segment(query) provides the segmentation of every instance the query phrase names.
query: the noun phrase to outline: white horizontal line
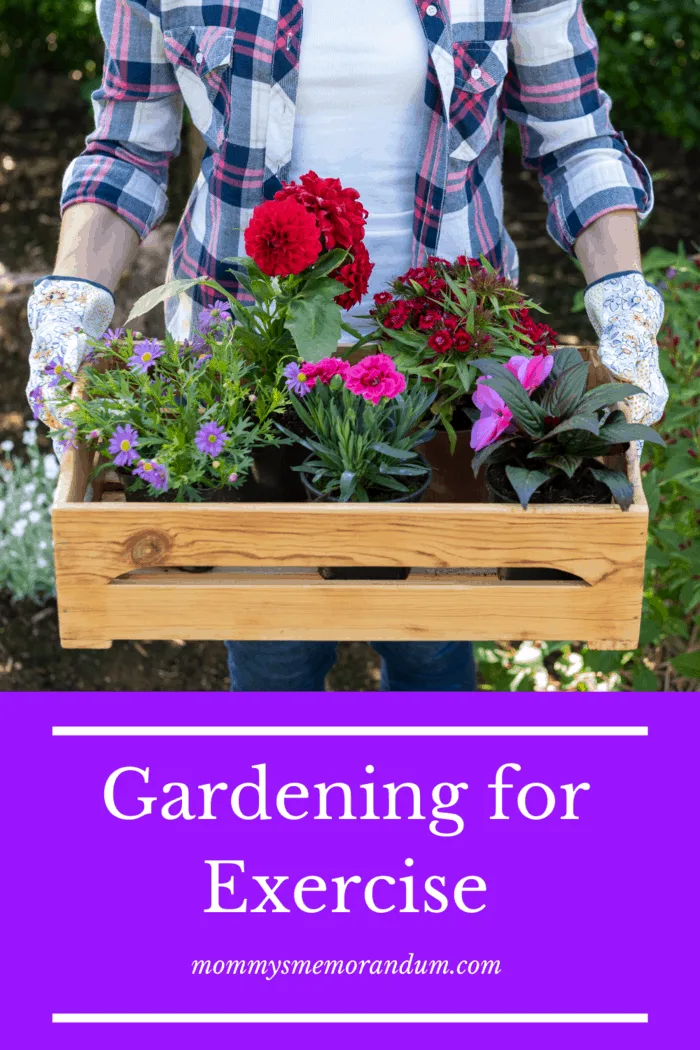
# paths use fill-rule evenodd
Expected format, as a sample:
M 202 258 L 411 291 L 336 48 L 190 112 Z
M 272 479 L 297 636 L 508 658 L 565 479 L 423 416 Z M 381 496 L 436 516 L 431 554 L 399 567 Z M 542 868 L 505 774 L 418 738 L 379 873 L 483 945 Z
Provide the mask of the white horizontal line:
M 537 737 L 541 736 L 562 737 L 648 736 L 648 727 L 644 726 L 53 726 L 51 735 L 60 737 L 89 736 L 116 737 L 233 737 L 281 737 L 285 736 L 304 737 L 363 737 L 367 736 L 400 737 L 432 736 L 437 737 Z
M 427 1013 L 417 1014 L 385 1013 L 379 1014 L 343 1013 L 238 1013 L 216 1014 L 195 1013 L 173 1014 L 131 1014 L 127 1013 L 109 1014 L 52 1014 L 52 1023 L 258 1023 L 262 1024 L 279 1023 L 431 1023 L 648 1023 L 648 1014 L 565 1014 L 543 1013 L 486 1014 L 472 1013 L 461 1014 Z

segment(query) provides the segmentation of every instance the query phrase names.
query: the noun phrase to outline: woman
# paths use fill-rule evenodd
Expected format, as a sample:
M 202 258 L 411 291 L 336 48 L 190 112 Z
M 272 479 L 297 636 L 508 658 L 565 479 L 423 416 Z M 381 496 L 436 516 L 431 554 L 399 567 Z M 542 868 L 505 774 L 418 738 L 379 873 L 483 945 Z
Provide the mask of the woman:
M 85 352 L 81 330 L 99 338 L 112 318 L 114 287 L 137 246 L 165 214 L 168 160 L 179 151 L 183 99 L 209 147 L 173 245 L 170 272 L 175 276 L 213 275 L 237 292 L 226 258 L 243 254 L 243 232 L 255 205 L 310 168 L 357 188 L 369 212 L 366 243 L 375 265 L 368 297 L 353 313 L 366 315 L 375 294 L 393 277 L 435 253 L 445 257 L 486 255 L 502 272 L 517 278 L 517 253 L 502 224 L 501 158 L 505 117 L 520 127 L 525 164 L 537 169 L 549 208 L 548 231 L 564 250 L 577 255 L 589 285 L 585 298 L 606 365 L 647 392 L 631 405 L 636 420 L 659 419 L 667 396 L 659 370 L 656 337 L 663 313 L 659 295 L 642 278 L 636 222 L 652 210 L 652 180 L 609 121 L 609 99 L 596 85 L 596 43 L 583 15 L 581 0 L 434 0 L 247 0 L 216 4 L 197 0 L 102 0 L 97 10 L 107 49 L 103 83 L 93 97 L 97 127 L 66 172 L 62 199 L 63 221 L 55 273 L 39 282 L 28 311 L 32 333 L 30 396 L 37 414 L 53 425 L 50 378 L 43 370 L 49 354 L 76 370 Z M 247 643 L 228 642 L 232 689 L 320 689 L 336 655 L 333 643 Z M 383 658 L 382 687 L 395 690 L 471 690 L 476 684 L 470 643 L 377 643 Z M 179 339 L 191 334 L 202 301 L 199 290 L 168 304 L 167 327 Z

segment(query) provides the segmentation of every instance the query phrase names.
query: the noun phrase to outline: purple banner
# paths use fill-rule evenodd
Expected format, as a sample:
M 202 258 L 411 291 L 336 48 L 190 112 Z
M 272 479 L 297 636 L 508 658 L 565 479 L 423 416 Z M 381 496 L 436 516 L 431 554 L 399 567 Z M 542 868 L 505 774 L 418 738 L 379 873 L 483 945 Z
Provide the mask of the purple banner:
M 11 1047 L 71 1048 L 244 1046 L 355 1044 L 367 1038 L 393 1046 L 664 1047 L 685 1044 L 696 1029 L 691 1006 L 698 983 L 693 940 L 697 886 L 690 856 L 697 839 L 694 774 L 698 721 L 696 697 L 407 694 L 380 701 L 370 695 L 68 694 L 3 696 L 5 835 L 5 1026 Z

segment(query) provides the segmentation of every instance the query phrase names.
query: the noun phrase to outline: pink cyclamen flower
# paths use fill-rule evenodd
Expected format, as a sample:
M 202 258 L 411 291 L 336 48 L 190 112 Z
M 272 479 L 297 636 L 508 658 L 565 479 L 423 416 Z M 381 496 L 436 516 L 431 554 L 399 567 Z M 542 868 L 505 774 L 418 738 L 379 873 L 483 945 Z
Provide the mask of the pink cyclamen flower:
M 406 389 L 406 379 L 404 375 L 396 370 L 396 365 L 392 358 L 385 354 L 380 353 L 364 358 L 349 370 L 346 377 L 346 386 L 353 393 L 377 405 L 383 397 L 390 398 L 396 397 Z
M 513 356 L 506 362 L 505 366 L 512 375 L 519 380 L 526 392 L 530 393 L 540 386 L 549 375 L 554 363 L 554 357 L 537 355 L 531 358 L 520 356 Z
M 472 400 L 475 405 L 482 413 L 480 419 L 475 422 L 472 428 L 470 440 L 471 449 L 478 451 L 495 441 L 507 428 L 512 421 L 513 416 L 511 411 L 497 392 L 483 383 L 479 378 Z

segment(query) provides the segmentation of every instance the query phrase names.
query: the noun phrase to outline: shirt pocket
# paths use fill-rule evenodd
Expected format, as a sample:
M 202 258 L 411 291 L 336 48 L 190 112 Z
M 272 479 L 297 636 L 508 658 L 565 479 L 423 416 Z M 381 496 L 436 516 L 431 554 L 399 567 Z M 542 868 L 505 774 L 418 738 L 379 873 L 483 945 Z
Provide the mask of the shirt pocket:
M 207 145 L 214 151 L 219 151 L 227 137 L 231 116 L 231 97 L 232 65 L 235 31 L 226 27 L 209 27 L 189 26 L 164 31 L 164 47 L 167 58 L 173 67 L 185 102 L 190 112 L 193 122 L 202 135 Z
M 453 46 L 455 75 L 454 87 L 450 108 L 450 121 L 453 137 L 453 157 L 457 151 L 463 160 L 471 160 L 480 154 L 493 136 L 498 118 L 498 100 L 502 92 L 508 68 L 507 40 L 487 41 L 472 41 L 456 41 Z

